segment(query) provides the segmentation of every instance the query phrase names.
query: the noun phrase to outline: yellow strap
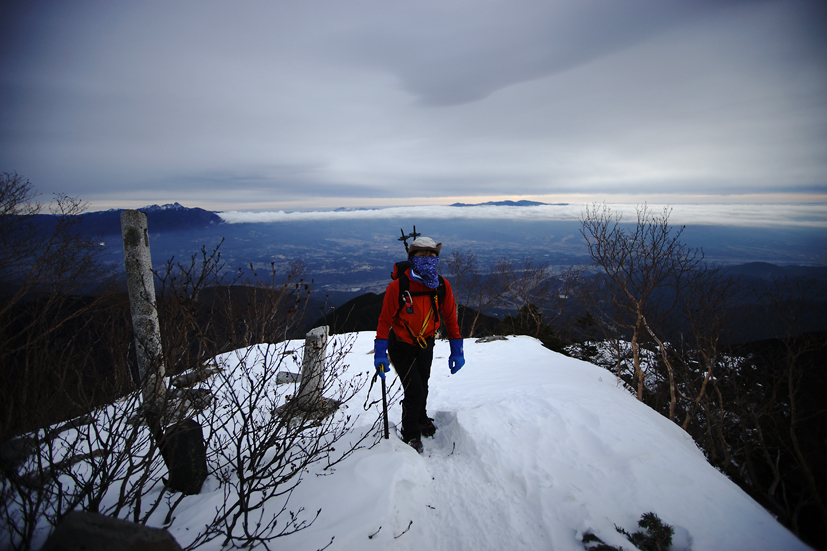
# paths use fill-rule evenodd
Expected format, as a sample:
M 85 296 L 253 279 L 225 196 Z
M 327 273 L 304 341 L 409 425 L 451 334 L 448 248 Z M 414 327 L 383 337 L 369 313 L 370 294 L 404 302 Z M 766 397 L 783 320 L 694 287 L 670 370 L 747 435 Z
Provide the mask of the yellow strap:
M 427 348 L 428 345 L 427 340 L 424 336 L 434 311 L 431 307 L 423 322 L 419 335 L 415 335 L 405 320 L 400 318 L 406 329 L 413 340 L 422 348 Z M 438 298 L 434 295 L 434 304 L 438 305 Z
M 428 323 L 432 315 L 433 311 L 431 308 L 423 322 L 421 330 L 419 334 L 416 338 L 418 344 L 423 348 L 427 348 L 427 340 L 423 336 L 427 328 Z
M 420 332 L 420 336 L 424 334 L 427 328 L 427 326 L 432 316 L 434 310 L 430 310 L 423 321 L 422 328 Z

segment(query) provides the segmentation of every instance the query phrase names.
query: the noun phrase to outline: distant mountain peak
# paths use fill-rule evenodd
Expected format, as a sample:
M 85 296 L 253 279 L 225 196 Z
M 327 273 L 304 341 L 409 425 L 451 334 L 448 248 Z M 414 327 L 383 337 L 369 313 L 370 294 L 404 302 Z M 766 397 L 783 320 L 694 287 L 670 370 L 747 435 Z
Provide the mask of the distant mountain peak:
M 158 205 L 156 204 L 139 209 L 138 210 L 145 212 L 152 212 L 174 210 L 191 210 L 177 202 L 170 204 Z
M 504 201 L 493 201 L 482 203 L 473 204 L 459 203 L 450 204 L 453 207 L 463 207 L 486 206 L 513 206 L 517 207 L 534 206 L 539 206 L 550 205 L 546 203 L 524 200 L 516 201 L 506 200 Z M 557 206 L 562 206 L 567 205 L 567 203 L 558 203 Z
M 374 208 L 368 207 L 341 207 L 334 209 L 333 212 L 351 212 L 366 211 L 375 210 Z
M 188 208 L 175 201 L 175 203 L 160 205 L 155 204 L 137 210 L 147 214 L 149 227 L 152 232 L 191 230 L 222 224 L 224 222 L 216 213 L 199 208 Z M 120 214 L 126 209 L 109 209 L 111 210 L 85 213 L 81 215 L 82 223 L 80 230 L 90 234 L 101 235 L 111 235 L 120 233 Z

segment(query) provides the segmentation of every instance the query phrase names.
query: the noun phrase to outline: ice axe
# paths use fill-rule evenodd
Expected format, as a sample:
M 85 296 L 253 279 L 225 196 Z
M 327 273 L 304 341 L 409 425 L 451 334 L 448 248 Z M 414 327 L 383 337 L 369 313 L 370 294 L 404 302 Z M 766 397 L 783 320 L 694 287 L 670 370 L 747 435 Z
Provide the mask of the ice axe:
M 409 246 L 406 239 L 415 239 L 423 234 L 417 233 L 415 225 L 413 227 L 413 232 L 409 234 L 405 234 L 404 230 L 400 229 L 401 233 L 401 237 L 397 240 L 403 242 L 407 253 L 409 250 Z
M 381 364 L 380 365 L 371 381 L 370 389 L 368 390 L 368 394 L 370 394 L 370 390 L 372 389 L 377 377 L 381 377 L 382 397 L 383 414 L 384 428 L 384 438 L 389 440 L 389 428 L 387 408 L 386 385 L 385 377 L 380 375 L 380 369 L 384 369 L 385 365 Z M 367 407 L 367 401 L 366 403 L 366 409 Z
M 389 433 L 388 414 L 387 409 L 386 388 L 386 384 L 385 377 L 381 377 L 382 397 L 383 412 L 384 432 L 384 438 L 389 440 Z

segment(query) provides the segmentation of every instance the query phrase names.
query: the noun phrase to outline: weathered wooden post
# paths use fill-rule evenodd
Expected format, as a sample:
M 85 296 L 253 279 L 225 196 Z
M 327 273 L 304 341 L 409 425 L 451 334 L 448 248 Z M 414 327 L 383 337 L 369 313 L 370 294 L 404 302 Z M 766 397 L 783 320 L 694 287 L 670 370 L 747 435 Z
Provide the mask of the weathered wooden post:
M 312 329 L 306 336 L 299 389 L 296 399 L 298 407 L 306 411 L 312 411 L 322 408 L 322 395 L 324 383 L 324 363 L 328 337 L 328 325 Z
M 140 380 L 145 411 L 152 417 L 158 417 L 157 422 L 160 423 L 160 414 L 166 398 L 166 388 L 164 384 L 164 376 L 165 372 L 157 310 L 149 244 L 147 218 L 145 213 L 134 210 L 126 210 L 121 213 L 122 238 L 124 246 L 125 264 Z

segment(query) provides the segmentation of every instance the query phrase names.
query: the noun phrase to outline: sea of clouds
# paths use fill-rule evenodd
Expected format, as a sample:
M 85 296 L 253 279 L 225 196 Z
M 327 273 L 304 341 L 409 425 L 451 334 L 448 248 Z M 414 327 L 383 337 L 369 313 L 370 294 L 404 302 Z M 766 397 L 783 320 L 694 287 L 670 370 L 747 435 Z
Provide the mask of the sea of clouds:
M 460 219 L 550 221 L 578 221 L 585 215 L 587 208 L 602 208 L 602 204 L 571 203 L 567 204 L 549 204 L 533 206 L 513 206 L 479 205 L 462 207 L 448 206 L 415 206 L 324 211 L 284 211 L 266 212 L 230 211 L 217 213 L 227 223 L 256 223 L 382 219 Z M 665 208 L 670 210 L 670 223 L 689 225 L 716 225 L 758 227 L 798 227 L 827 228 L 827 204 L 682 204 L 669 206 L 652 204 L 647 206 L 652 213 L 661 214 Z M 636 209 L 640 206 L 632 204 L 611 204 L 612 212 L 622 214 L 622 221 L 633 222 L 636 218 Z

